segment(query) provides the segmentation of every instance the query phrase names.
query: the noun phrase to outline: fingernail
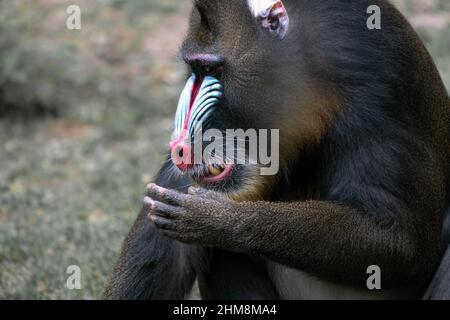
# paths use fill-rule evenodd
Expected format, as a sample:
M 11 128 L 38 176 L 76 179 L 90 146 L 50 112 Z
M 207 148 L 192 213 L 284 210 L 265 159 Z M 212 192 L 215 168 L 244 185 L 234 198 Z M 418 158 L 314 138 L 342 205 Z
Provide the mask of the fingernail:
M 149 197 L 145 197 L 144 200 L 144 204 L 148 206 L 153 207 L 154 201 Z

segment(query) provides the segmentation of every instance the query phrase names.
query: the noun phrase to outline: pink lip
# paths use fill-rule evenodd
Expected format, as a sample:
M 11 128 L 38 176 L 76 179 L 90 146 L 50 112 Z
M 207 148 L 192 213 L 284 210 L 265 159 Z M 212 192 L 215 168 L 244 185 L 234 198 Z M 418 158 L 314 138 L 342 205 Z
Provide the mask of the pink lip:
M 227 164 L 224 171 L 219 175 L 218 176 L 202 177 L 201 181 L 207 183 L 211 184 L 220 182 L 224 180 L 230 176 L 233 170 L 234 166 L 230 164 Z

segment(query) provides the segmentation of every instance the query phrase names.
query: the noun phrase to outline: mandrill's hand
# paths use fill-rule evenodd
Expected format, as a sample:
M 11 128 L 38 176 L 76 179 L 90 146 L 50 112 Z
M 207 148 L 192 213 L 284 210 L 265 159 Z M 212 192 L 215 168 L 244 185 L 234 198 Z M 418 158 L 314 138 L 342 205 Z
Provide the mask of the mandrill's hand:
M 232 241 L 233 237 L 232 233 L 235 229 L 238 218 L 236 214 L 239 211 L 237 203 L 216 192 L 206 190 L 193 187 L 189 188 L 188 194 L 183 193 L 173 190 L 163 188 L 155 184 L 150 184 L 147 186 L 148 196 L 144 198 L 144 203 L 149 211 L 149 217 L 156 227 L 172 238 L 185 243 L 212 246 Z

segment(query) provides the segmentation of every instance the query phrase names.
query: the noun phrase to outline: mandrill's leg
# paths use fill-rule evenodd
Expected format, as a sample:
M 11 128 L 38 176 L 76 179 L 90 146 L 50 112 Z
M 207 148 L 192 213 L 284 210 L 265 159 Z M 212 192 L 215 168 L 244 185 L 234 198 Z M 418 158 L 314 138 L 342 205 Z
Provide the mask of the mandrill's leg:
M 265 261 L 260 258 L 238 253 L 234 253 L 219 249 L 211 249 L 209 256 L 209 268 L 199 273 L 198 280 L 202 298 L 206 300 L 277 300 L 279 298 L 274 285 L 268 274 Z
M 169 238 L 156 229 L 148 217 L 149 209 L 144 207 L 141 212 L 123 245 L 122 251 L 105 292 L 105 298 L 110 299 L 156 299 L 160 300 L 173 299 L 184 299 L 189 293 L 192 288 L 196 275 L 196 269 L 195 264 L 202 260 L 203 250 L 197 247 L 183 244 Z M 171 176 L 167 173 L 168 167 L 163 167 L 156 180 L 163 184 L 180 190 L 186 188 L 186 181 L 167 181 L 166 177 Z

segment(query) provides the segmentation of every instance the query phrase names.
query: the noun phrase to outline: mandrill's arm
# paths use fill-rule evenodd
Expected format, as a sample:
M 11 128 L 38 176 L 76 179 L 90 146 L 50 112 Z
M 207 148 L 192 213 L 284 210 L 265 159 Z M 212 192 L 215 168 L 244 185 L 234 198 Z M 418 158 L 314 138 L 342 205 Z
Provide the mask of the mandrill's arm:
M 105 292 L 103 298 L 114 300 L 155 300 L 184 299 L 191 290 L 196 276 L 191 264 L 191 257 L 195 256 L 194 252 L 195 248 L 180 243 L 164 235 L 153 226 L 142 211 L 124 243 L 120 257 L 116 264 Z
M 377 265 L 381 268 L 384 287 L 408 281 L 426 281 L 433 271 L 438 258 L 439 247 L 434 240 L 439 240 L 439 236 L 433 237 L 435 232 L 432 220 L 419 228 L 413 214 L 407 212 L 401 213 L 390 223 L 381 219 L 376 220 L 367 213 L 357 208 L 329 202 L 288 202 L 284 203 L 258 202 L 239 203 L 224 199 L 211 193 L 200 193 L 195 189 L 190 189 L 187 195 L 151 184 L 146 202 L 152 211 L 149 216 L 155 225 L 171 237 L 183 242 L 223 248 L 234 251 L 258 254 L 285 265 L 326 278 L 337 280 L 343 283 L 361 286 L 366 285 L 368 266 Z M 428 239 L 423 238 L 421 230 L 428 234 Z M 156 197 L 162 201 L 154 201 Z
M 180 243 L 166 236 L 152 224 L 147 217 L 149 208 L 144 208 L 141 212 L 123 245 L 122 251 L 114 269 L 104 295 L 105 298 L 115 300 L 156 299 L 160 300 L 171 299 L 184 299 L 191 290 L 196 276 L 195 266 L 202 260 L 202 250 L 196 247 Z M 162 168 L 156 180 L 158 183 L 167 187 L 177 188 L 185 183 L 168 178 L 167 166 Z

